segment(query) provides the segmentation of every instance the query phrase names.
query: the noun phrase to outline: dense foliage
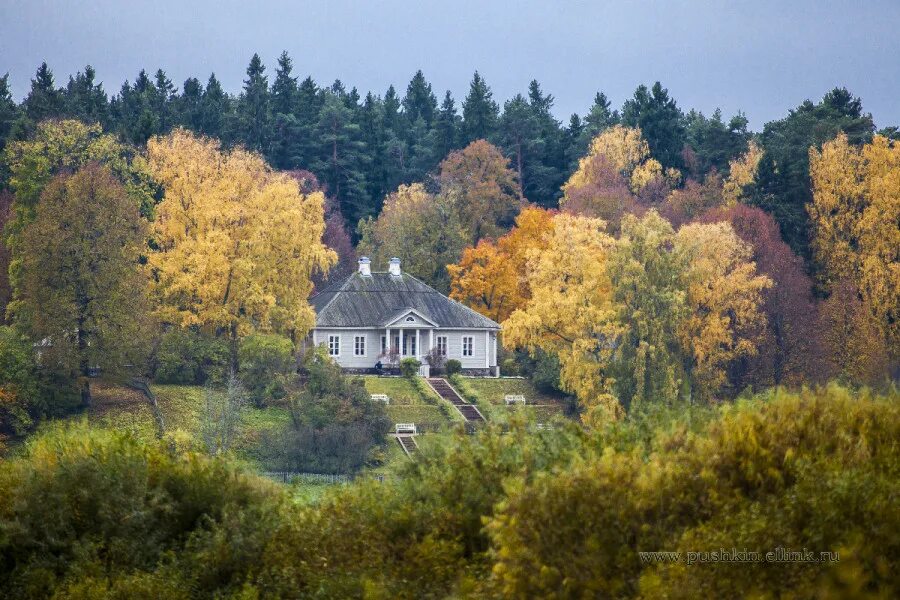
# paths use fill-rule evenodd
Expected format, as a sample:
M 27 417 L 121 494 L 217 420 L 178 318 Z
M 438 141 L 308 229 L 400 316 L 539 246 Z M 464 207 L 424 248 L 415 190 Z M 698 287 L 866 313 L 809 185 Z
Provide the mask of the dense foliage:
M 225 459 L 210 459 L 164 445 L 141 445 L 126 434 L 87 430 L 83 426 L 52 428 L 29 443 L 22 455 L 0 465 L 0 584 L 12 598 L 43 597 L 54 593 L 67 597 L 436 597 L 696 597 L 698 590 L 712 597 L 789 594 L 793 597 L 895 597 L 900 525 L 894 500 L 900 479 L 898 399 L 831 387 L 794 394 L 778 391 L 713 411 L 686 407 L 649 413 L 590 434 L 560 422 L 554 430 L 533 431 L 520 422 L 504 435 L 494 428 L 424 453 L 398 480 L 357 483 L 336 489 L 315 504 L 290 504 L 284 490 L 234 470 Z M 774 552 L 778 547 L 812 551 L 816 562 L 686 562 L 688 552 L 733 551 Z M 682 552 L 681 561 L 641 559 L 640 551 Z M 834 552 L 839 560 L 819 560 L 819 552 Z
M 347 376 L 321 347 L 306 354 L 301 366 L 302 385 L 298 385 L 293 379 L 286 379 L 286 401 L 290 411 L 290 422 L 281 428 L 268 431 L 260 447 L 260 459 L 267 468 L 277 471 L 328 473 L 354 473 L 367 463 L 376 447 L 384 443 L 390 424 L 383 404 L 372 401 L 361 379 Z

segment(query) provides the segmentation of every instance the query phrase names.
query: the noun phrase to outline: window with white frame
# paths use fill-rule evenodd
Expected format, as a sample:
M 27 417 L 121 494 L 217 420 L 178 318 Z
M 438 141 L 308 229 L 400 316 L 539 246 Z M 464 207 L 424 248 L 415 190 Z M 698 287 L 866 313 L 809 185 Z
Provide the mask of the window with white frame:
M 387 351 L 387 336 L 382 334 L 381 339 L 381 353 L 386 355 Z
M 474 336 L 463 336 L 462 341 L 462 355 L 465 357 L 469 357 L 473 356 L 474 344 Z
M 354 336 L 354 356 L 366 356 L 366 336 Z
M 415 334 L 408 338 L 410 342 L 409 343 L 410 356 L 416 356 L 417 350 L 417 336 Z
M 340 356 L 340 335 L 328 335 L 328 350 L 330 356 Z
M 447 356 L 448 342 L 447 336 L 437 336 L 436 341 L 436 347 L 440 356 L 445 357 Z

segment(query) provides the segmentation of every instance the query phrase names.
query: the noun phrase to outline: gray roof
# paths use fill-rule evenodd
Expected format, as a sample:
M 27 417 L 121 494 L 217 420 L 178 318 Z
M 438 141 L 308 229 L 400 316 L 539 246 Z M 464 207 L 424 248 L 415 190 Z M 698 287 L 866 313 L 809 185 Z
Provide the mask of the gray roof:
M 316 313 L 316 327 L 382 327 L 396 319 L 401 312 L 408 309 L 417 311 L 442 328 L 479 328 L 500 329 L 498 324 L 462 304 L 447 297 L 407 273 L 395 277 L 387 273 L 373 273 L 365 278 L 357 272 L 342 281 L 328 287 L 312 297 L 310 301 Z

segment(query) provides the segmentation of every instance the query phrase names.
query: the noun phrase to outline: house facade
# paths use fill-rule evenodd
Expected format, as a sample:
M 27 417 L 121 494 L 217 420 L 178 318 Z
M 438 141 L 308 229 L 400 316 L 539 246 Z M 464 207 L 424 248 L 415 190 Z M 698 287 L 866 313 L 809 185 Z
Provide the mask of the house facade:
M 313 345 L 325 345 L 330 356 L 346 370 L 356 372 L 374 372 L 378 365 L 388 367 L 409 356 L 423 363 L 422 375 L 428 372 L 427 357 L 433 349 L 445 360 L 459 360 L 465 373 L 475 375 L 497 375 L 497 346 L 500 327 L 497 323 L 440 293 L 409 274 L 402 272 L 399 258 L 391 259 L 388 272 L 372 272 L 369 258 L 361 257 L 357 272 L 319 292 L 310 300 L 316 314 L 316 327 L 312 330 L 310 340 Z

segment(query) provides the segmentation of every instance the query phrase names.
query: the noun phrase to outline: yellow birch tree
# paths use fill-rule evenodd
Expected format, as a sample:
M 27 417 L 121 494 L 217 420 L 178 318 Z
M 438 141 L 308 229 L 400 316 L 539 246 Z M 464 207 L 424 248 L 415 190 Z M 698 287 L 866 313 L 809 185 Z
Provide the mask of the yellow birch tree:
M 326 270 L 336 261 L 335 253 L 322 244 L 324 196 L 320 193 L 301 195 L 296 181 L 272 171 L 259 156 L 239 148 L 225 153 L 217 141 L 196 137 L 183 129 L 148 141 L 148 164 L 153 176 L 163 187 L 166 195 L 157 208 L 153 231 L 154 250 L 149 257 L 149 266 L 153 271 L 160 318 L 180 326 L 200 326 L 217 332 L 227 331 L 235 345 L 237 338 L 254 331 L 272 331 L 300 338 L 314 325 L 314 313 L 307 300 L 312 290 L 312 273 Z
M 560 380 L 565 389 L 575 394 L 584 408 L 583 419 L 588 424 L 599 425 L 621 415 L 621 406 L 611 392 L 611 382 L 605 369 L 614 351 L 615 340 L 619 334 L 606 262 L 614 240 L 604 232 L 606 223 L 598 219 L 562 214 L 553 218 L 554 224 L 545 249 L 532 249 L 528 254 L 531 297 L 523 308 L 513 312 L 505 323 L 504 338 L 509 344 L 533 351 L 539 348 L 558 356 L 561 365 Z

